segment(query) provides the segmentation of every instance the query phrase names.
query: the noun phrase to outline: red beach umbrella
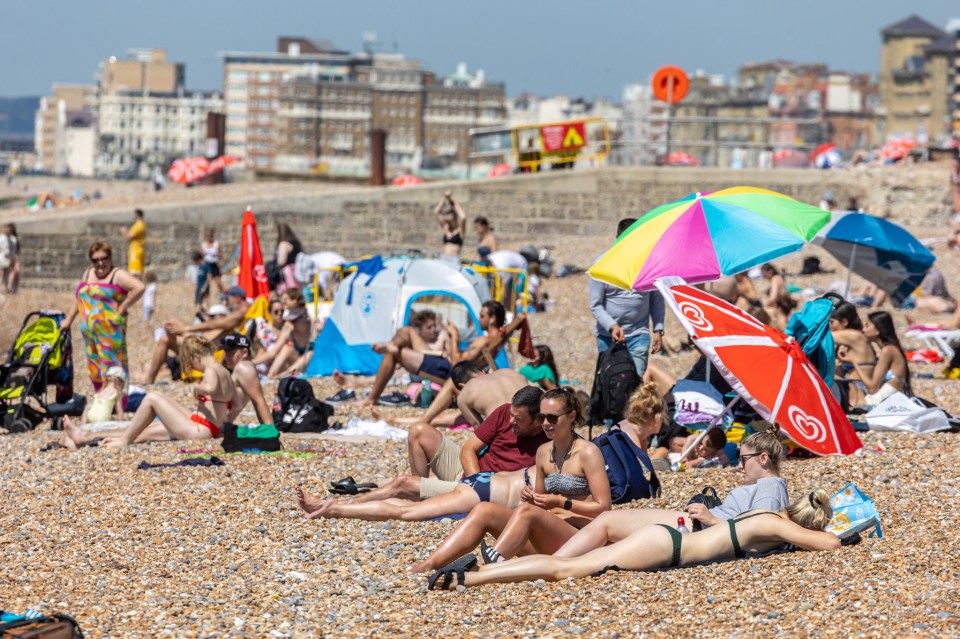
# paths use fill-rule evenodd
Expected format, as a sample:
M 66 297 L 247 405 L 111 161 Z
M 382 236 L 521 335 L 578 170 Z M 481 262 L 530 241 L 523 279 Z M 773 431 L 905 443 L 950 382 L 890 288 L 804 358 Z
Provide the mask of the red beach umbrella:
M 883 158 L 894 160 L 900 159 L 909 154 L 916 144 L 913 138 L 906 137 L 888 141 L 882 148 L 880 153 Z
M 677 151 L 667 155 L 664 160 L 664 164 L 670 166 L 700 166 L 701 162 L 694 156 L 688 153 L 681 151 Z
M 187 184 L 203 178 L 207 174 L 209 167 L 209 163 L 207 159 L 202 157 L 180 158 L 172 163 L 168 172 L 169 179 L 174 182 Z
M 404 174 L 396 177 L 392 181 L 392 186 L 408 186 L 423 184 L 423 179 L 417 176 L 408 174 Z
M 241 158 L 234 156 L 220 156 L 209 162 L 207 173 L 209 174 L 216 173 L 223 170 L 225 166 L 236 163 L 241 161 Z
M 686 284 L 681 278 L 670 277 L 657 280 L 656 285 L 665 300 L 698 347 L 710 360 L 735 391 L 765 419 L 777 423 L 790 438 L 815 454 L 824 455 L 838 454 L 847 455 L 857 452 L 862 445 L 846 416 L 797 342 L 779 331 L 763 324 L 738 308 L 714 296 Z
M 505 163 L 501 163 L 493 166 L 488 173 L 488 177 L 498 177 L 513 174 L 513 167 L 509 164 Z
M 772 158 L 773 166 L 779 168 L 799 168 L 807 166 L 808 162 L 808 158 L 803 152 L 796 149 L 781 149 L 774 152 Z
M 239 259 L 239 285 L 245 290 L 247 297 L 251 299 L 261 296 L 269 296 L 270 290 L 267 278 L 258 236 L 255 217 L 252 211 L 248 206 L 242 218 L 242 228 L 241 249 Z

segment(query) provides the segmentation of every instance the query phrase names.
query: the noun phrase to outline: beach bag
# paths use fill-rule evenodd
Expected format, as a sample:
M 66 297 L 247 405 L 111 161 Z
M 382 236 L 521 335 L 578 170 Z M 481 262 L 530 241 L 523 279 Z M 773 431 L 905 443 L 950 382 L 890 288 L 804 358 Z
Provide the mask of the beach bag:
M 825 530 L 833 533 L 842 539 L 854 536 L 860 532 L 872 528 L 876 529 L 868 536 L 882 538 L 882 532 L 879 515 L 874 502 L 860 491 L 853 483 L 850 483 L 831 497 L 830 503 L 833 513 L 833 517 Z
M 273 424 L 239 425 L 228 423 L 224 425 L 223 433 L 222 446 L 225 452 L 270 452 L 282 450 L 279 432 Z
M 886 432 L 905 432 L 924 433 L 950 430 L 950 424 L 948 416 L 942 409 L 933 405 L 929 406 L 918 398 L 910 398 L 902 392 L 897 392 L 884 400 L 864 416 L 871 431 Z
M 722 414 L 725 408 L 723 398 L 717 389 L 706 382 L 683 379 L 677 381 L 671 391 L 673 398 L 675 411 L 673 417 L 677 423 L 685 426 L 693 424 L 709 423 Z
M 591 424 L 599 424 L 608 419 L 617 422 L 621 420 L 630 396 L 640 384 L 641 380 L 632 357 L 625 345 L 616 343 L 599 355 L 590 402 L 589 420 Z
M 821 263 L 819 258 L 815 256 L 804 258 L 800 275 L 811 275 L 826 272 L 821 269 Z
M 70 616 L 58 613 L 53 615 L 19 619 L 0 624 L 0 639 L 83 639 L 83 634 L 76 621 Z
M 324 402 L 317 400 L 309 383 L 305 380 L 292 377 L 285 377 L 280 380 L 272 411 L 275 426 L 280 432 L 299 433 L 311 432 L 318 433 L 329 429 L 328 419 L 334 414 L 333 408 Z
M 619 427 L 615 427 L 592 440 L 600 450 L 603 457 L 610 485 L 612 503 L 619 504 L 641 499 L 647 499 L 661 494 L 660 484 L 648 455 L 642 450 Z

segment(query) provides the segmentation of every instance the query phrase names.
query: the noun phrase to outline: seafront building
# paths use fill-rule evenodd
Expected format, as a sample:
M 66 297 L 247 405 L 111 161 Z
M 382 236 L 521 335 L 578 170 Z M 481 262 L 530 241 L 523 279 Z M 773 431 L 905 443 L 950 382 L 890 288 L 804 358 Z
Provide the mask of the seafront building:
M 154 169 L 168 166 L 172 160 L 180 157 L 207 154 L 207 113 L 223 111 L 223 100 L 217 91 L 189 91 L 184 88 L 185 68 L 183 64 L 167 61 L 163 49 L 132 49 L 124 60 L 112 57 L 99 63 L 95 85 L 53 85 L 52 96 L 42 98 L 36 119 L 35 141 L 41 167 L 56 174 L 145 177 Z
M 487 82 L 481 70 L 471 74 L 462 63 L 453 74 L 442 78 L 402 55 L 366 51 L 354 54 L 339 50 L 328 42 L 281 36 L 276 53 L 221 52 L 224 62 L 227 153 L 242 157 L 248 167 L 261 171 L 361 175 L 369 172 L 370 131 L 377 129 L 386 131 L 386 162 L 389 171 L 400 172 L 431 169 L 453 171 L 466 164 L 468 129 L 505 123 L 504 84 Z

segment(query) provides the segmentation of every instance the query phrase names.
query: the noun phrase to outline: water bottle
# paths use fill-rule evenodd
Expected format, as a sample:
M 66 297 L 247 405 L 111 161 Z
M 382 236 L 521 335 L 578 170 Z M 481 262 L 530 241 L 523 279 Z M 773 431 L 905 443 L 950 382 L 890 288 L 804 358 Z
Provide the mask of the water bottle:
M 699 466 L 701 468 L 714 468 L 722 466 L 719 456 L 714 456 L 703 461 Z
M 428 408 L 432 402 L 434 395 L 431 381 L 425 378 L 422 383 L 420 394 L 420 408 Z
M 681 534 L 685 534 L 690 532 L 689 528 L 686 527 L 684 517 L 678 517 L 677 524 L 677 529 Z

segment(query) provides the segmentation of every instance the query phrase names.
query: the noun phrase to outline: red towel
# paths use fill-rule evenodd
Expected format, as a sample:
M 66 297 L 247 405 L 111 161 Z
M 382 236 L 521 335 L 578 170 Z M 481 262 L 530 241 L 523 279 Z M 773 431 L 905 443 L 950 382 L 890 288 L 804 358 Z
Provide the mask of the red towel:
M 519 327 L 520 329 L 520 334 L 518 348 L 518 352 L 523 356 L 529 359 L 535 358 L 536 354 L 533 345 L 531 332 L 527 318 L 524 318 Z

